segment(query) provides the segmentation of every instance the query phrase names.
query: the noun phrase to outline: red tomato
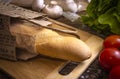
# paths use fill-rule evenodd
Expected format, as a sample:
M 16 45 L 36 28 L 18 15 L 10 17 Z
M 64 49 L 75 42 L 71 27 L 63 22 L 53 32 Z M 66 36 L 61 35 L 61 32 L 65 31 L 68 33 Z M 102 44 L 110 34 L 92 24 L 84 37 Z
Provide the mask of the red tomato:
M 120 48 L 120 36 L 118 35 L 112 35 L 110 36 L 109 36 L 105 39 L 103 44 L 105 48 L 111 47 Z
M 99 62 L 101 66 L 105 69 L 109 71 L 110 69 L 111 71 L 111 68 L 119 64 L 120 64 L 120 51 L 116 48 L 107 48 L 103 49 L 104 50 L 100 53 L 99 58 Z
M 118 66 L 113 67 L 109 74 L 109 79 L 120 79 L 120 65 Z

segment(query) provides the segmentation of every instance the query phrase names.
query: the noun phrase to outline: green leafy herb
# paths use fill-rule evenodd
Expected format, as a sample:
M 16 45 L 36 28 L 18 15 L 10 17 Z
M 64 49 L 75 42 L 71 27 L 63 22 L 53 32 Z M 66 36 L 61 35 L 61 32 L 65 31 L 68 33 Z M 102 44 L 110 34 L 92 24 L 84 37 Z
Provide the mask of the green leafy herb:
M 82 19 L 83 23 L 89 26 L 94 29 L 98 32 L 101 32 L 106 31 L 106 33 L 110 32 L 116 34 L 120 34 L 120 0 L 91 0 L 91 1 L 88 6 L 86 12 L 87 14 L 83 16 L 82 15 Z

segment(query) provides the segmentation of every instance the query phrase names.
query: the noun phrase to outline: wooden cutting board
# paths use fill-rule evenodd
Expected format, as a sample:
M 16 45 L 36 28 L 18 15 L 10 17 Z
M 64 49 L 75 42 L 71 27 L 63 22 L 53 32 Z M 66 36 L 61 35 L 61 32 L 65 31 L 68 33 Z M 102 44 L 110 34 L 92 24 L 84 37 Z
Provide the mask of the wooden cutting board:
M 81 40 L 82 40 L 91 48 L 92 52 L 92 57 L 89 59 L 85 61 L 78 64 L 70 73 L 66 75 L 62 75 L 59 73 L 58 72 L 64 67 L 67 62 L 68 64 L 68 61 L 59 60 L 59 59 L 50 58 L 42 56 L 39 56 L 35 58 L 31 59 L 27 61 L 20 61 L 20 60 L 16 62 L 2 59 L 0 59 L 0 68 L 4 69 L 6 71 L 10 74 L 17 79 L 77 79 L 86 69 L 91 63 L 95 60 L 102 48 L 103 39 L 99 37 L 89 33 L 81 30 L 77 28 L 78 34 L 79 35 Z M 69 29 L 69 27 L 72 27 L 58 22 L 54 22 L 51 20 L 49 21 L 53 22 L 52 26 L 52 27 L 64 29 Z M 62 27 L 62 26 L 66 26 L 67 27 Z

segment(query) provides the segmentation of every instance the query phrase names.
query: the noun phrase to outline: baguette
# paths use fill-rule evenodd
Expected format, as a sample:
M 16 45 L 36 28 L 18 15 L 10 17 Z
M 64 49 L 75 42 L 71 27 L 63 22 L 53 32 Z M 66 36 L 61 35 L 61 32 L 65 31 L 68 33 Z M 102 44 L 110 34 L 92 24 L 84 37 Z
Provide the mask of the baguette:
M 11 34 L 14 36 L 16 36 L 16 43 L 17 47 L 26 49 L 27 50 L 32 53 L 35 53 L 51 57 L 56 58 L 67 60 L 75 61 L 80 62 L 90 58 L 91 56 L 91 52 L 89 47 L 81 40 L 75 37 L 69 36 L 65 36 L 61 35 L 55 31 L 49 30 L 51 29 L 41 28 L 39 27 L 34 25 L 21 22 L 22 23 L 13 23 L 10 28 Z

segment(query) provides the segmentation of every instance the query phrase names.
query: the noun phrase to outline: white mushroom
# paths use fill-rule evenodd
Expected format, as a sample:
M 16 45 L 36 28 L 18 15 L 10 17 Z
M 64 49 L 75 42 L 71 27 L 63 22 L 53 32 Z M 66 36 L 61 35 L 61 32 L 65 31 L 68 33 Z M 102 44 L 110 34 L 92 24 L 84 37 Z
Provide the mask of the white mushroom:
M 59 5 L 62 7 L 64 11 L 77 12 L 77 5 L 74 0 L 55 0 L 58 4 Z M 45 4 L 47 4 L 52 0 L 45 0 Z
M 34 0 L 32 4 L 32 9 L 38 11 L 40 11 L 45 7 L 44 0 Z
M 56 1 L 51 1 L 50 4 L 46 5 L 44 9 L 43 8 L 43 12 L 47 14 L 49 17 L 54 18 L 54 19 L 59 17 L 62 16 L 63 12 L 63 10 L 59 5 L 58 6 Z
M 88 2 L 84 0 L 75 0 L 75 1 L 77 5 L 77 12 L 83 11 L 86 10 L 87 6 L 88 6 Z
M 88 0 L 89 4 L 91 1 L 92 0 Z

